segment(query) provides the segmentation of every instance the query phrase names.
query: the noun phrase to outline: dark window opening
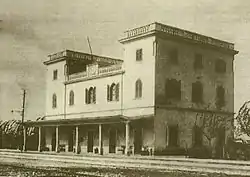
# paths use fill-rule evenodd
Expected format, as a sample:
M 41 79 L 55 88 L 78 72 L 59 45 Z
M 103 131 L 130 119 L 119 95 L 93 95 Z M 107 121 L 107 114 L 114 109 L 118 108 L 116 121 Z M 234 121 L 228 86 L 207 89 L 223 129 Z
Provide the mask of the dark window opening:
M 174 50 L 171 50 L 169 54 L 170 60 L 171 63 L 177 65 L 178 63 L 178 50 L 176 49 L 172 49 Z
M 96 87 L 90 87 L 89 89 L 85 89 L 85 103 L 88 104 L 95 104 L 96 102 Z
M 141 98 L 142 96 L 142 81 L 139 79 L 138 79 L 135 84 L 135 98 Z
M 54 70 L 53 73 L 53 80 L 57 80 L 58 76 L 58 70 Z
M 107 100 L 110 101 L 119 101 L 119 83 L 115 84 L 116 83 L 112 83 L 111 86 L 107 85 Z
M 136 61 L 141 61 L 142 59 L 142 53 L 143 55 L 142 50 L 143 49 L 139 49 L 137 50 L 136 51 Z
M 218 73 L 225 73 L 226 71 L 226 62 L 221 59 L 218 59 L 215 64 L 215 71 Z
M 166 80 L 165 89 L 165 95 L 167 100 L 181 100 L 181 81 L 178 81 L 174 79 L 168 79 Z
M 57 106 L 57 98 L 56 94 L 53 94 L 52 99 L 52 108 L 56 108 Z
M 194 69 L 202 69 L 203 67 L 203 62 L 202 55 L 200 54 L 195 54 L 194 67 Z
M 74 92 L 72 91 L 70 91 L 69 98 L 69 105 L 74 105 Z
M 218 86 L 216 90 L 216 107 L 220 109 L 221 108 L 224 106 L 225 106 L 225 90 L 222 86 Z
M 197 103 L 202 103 L 203 101 L 203 86 L 202 86 L 201 82 L 198 81 L 192 84 L 192 102 Z

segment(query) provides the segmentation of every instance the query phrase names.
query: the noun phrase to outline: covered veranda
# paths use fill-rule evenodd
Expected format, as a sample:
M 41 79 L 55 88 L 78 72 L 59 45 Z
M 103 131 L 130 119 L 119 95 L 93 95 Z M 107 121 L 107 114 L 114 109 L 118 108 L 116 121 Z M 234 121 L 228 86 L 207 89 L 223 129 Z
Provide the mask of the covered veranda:
M 132 154 L 140 154 L 145 144 L 145 139 L 150 142 L 147 146 L 153 147 L 153 116 L 144 116 L 129 118 L 131 117 L 117 116 L 109 116 L 107 117 L 95 117 L 71 119 L 47 120 L 31 121 L 25 122 L 25 126 L 38 127 L 38 142 L 37 149 L 39 152 L 44 151 L 66 152 L 81 153 L 93 153 L 101 155 L 111 153 L 117 153 L 129 155 Z M 24 136 L 25 141 L 26 143 L 26 137 Z

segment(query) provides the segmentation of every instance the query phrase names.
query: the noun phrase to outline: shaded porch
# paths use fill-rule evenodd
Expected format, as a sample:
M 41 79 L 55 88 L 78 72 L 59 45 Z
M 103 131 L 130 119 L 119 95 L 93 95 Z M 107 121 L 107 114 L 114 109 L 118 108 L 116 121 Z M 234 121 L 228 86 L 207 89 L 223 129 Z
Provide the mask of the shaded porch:
M 70 152 L 79 154 L 82 153 L 93 153 L 102 155 L 111 153 L 118 154 L 124 154 L 128 155 L 133 154 L 146 154 L 148 155 L 153 153 L 154 136 L 153 129 L 153 116 L 128 118 L 121 116 L 114 116 L 112 117 L 101 117 L 77 119 L 46 120 L 31 122 L 26 122 L 26 126 L 33 126 L 38 127 L 38 151 L 45 151 L 66 152 Z

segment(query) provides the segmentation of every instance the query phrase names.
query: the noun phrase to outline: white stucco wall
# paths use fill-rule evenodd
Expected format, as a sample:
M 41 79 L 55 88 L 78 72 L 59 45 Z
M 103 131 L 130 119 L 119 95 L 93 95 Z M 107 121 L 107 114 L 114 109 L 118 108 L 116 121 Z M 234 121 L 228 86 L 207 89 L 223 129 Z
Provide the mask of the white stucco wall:
M 143 115 L 154 114 L 154 109 L 153 109 L 155 97 L 154 96 L 155 90 L 154 86 L 155 82 L 155 64 L 154 45 L 155 37 L 152 36 L 123 44 L 124 50 L 124 63 L 123 67 L 125 71 L 124 77 L 123 102 L 124 112 L 122 113 L 126 116 L 138 116 Z M 135 83 L 137 79 L 141 79 L 143 85 L 142 88 L 142 99 L 135 99 Z M 136 49 L 142 49 L 142 61 L 136 61 Z
M 64 65 L 67 63 L 64 61 L 60 61 L 62 62 L 59 62 L 47 65 L 46 84 L 46 116 L 51 115 L 60 115 L 56 117 L 58 118 L 62 118 L 61 114 L 63 114 L 64 109 L 63 105 L 64 101 L 64 84 L 63 84 L 65 80 L 64 69 Z M 52 95 L 55 93 L 57 97 L 57 108 L 52 108 Z M 58 74 L 57 80 L 53 80 L 53 71 L 56 70 L 57 70 Z
M 121 93 L 122 87 L 122 74 L 118 74 L 120 75 L 116 75 L 107 77 L 103 77 L 90 80 L 86 80 L 86 81 L 67 84 L 66 89 L 66 108 L 67 118 L 74 118 L 93 117 L 119 115 L 121 115 L 121 97 L 122 91 Z M 116 83 L 115 84 L 119 83 L 119 101 L 108 101 L 107 98 L 107 85 L 111 85 L 112 83 Z M 96 87 L 96 103 L 94 104 L 86 104 L 85 101 L 85 88 L 89 89 L 91 87 Z M 72 89 L 74 92 L 74 105 L 69 105 L 69 94 Z

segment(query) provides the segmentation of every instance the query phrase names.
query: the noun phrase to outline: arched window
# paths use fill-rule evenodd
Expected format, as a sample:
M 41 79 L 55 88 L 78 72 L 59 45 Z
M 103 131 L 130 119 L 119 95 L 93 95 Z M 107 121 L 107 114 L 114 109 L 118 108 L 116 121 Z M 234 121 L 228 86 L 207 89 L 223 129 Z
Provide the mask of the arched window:
M 117 84 L 113 83 L 110 88 L 110 101 L 114 101 L 116 98 L 116 85 Z
M 52 99 L 52 108 L 56 108 L 57 106 L 57 98 L 56 94 L 53 94 Z
M 225 105 L 225 90 L 222 86 L 218 86 L 216 90 L 216 107 L 220 109 L 221 108 Z
M 139 79 L 138 79 L 135 84 L 135 98 L 141 98 L 142 96 L 142 81 Z
M 221 59 L 217 59 L 219 60 L 216 60 L 215 65 L 215 71 L 218 73 L 225 73 L 226 71 L 226 62 Z
M 192 102 L 197 103 L 202 103 L 203 101 L 203 87 L 201 82 L 198 81 L 192 84 Z
M 86 104 L 92 104 L 96 103 L 96 87 L 90 87 L 90 88 L 85 90 L 85 100 Z
M 110 85 L 107 85 L 107 100 L 110 101 L 119 101 L 119 83 L 115 84 L 116 83 L 112 83 L 110 87 Z
M 74 93 L 71 89 L 69 96 L 69 105 L 74 105 Z

